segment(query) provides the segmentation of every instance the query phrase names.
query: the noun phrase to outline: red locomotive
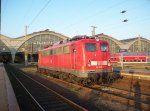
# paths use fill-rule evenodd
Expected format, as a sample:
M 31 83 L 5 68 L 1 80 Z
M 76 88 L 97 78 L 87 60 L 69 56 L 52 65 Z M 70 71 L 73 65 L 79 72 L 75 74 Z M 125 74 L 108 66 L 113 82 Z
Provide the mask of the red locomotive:
M 54 45 L 45 49 L 39 51 L 38 67 L 38 71 L 40 72 L 44 72 L 55 77 L 57 77 L 63 79 L 68 79 L 72 81 L 73 82 L 77 82 L 82 84 L 85 85 L 93 83 L 104 80 L 104 78 L 110 77 L 110 73 L 112 69 L 110 62 L 110 51 L 108 42 L 103 40 L 99 40 L 94 38 L 90 38 L 86 36 L 82 36 L 80 37 L 75 37 L 65 42 L 62 41 L 57 44 Z

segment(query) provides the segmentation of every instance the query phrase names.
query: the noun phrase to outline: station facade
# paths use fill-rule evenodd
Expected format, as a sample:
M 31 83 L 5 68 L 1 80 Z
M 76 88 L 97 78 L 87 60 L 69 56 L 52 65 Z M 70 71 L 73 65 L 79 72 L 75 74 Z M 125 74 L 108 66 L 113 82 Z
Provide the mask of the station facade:
M 112 54 L 117 53 L 121 52 L 120 51 L 120 50 L 124 50 L 128 52 L 145 52 L 150 51 L 150 40 L 147 39 L 140 36 L 133 38 L 121 40 L 118 40 L 113 37 L 106 35 L 102 33 L 95 36 L 99 38 L 99 39 L 108 41 L 110 44 L 110 50 Z
M 37 62 L 38 58 L 38 50 L 40 50 L 47 47 L 52 45 L 57 42 L 60 41 L 65 40 L 70 38 L 66 36 L 59 33 L 53 32 L 54 31 L 44 30 L 46 31 L 41 31 L 32 33 L 25 36 L 23 36 L 16 38 L 11 38 L 4 35 L 0 35 L 0 62 L 2 62 L 2 60 L 6 60 L 9 62 L 21 63 L 25 62 L 26 57 L 27 59 L 27 61 L 30 62 Z M 132 52 L 143 52 L 150 51 L 150 40 L 146 39 L 142 37 L 137 37 L 129 39 L 122 40 L 118 40 L 113 37 L 101 33 L 101 34 L 94 35 L 99 39 L 108 41 L 110 44 L 110 49 L 111 53 L 118 53 L 120 49 L 127 50 L 125 51 Z
M 25 62 L 26 57 L 29 63 L 30 62 L 37 62 L 38 52 L 38 50 L 40 50 L 52 45 L 57 42 L 60 41 L 67 39 L 68 37 L 65 36 L 59 33 L 53 32 L 54 31 L 44 30 L 46 31 L 35 32 L 31 34 L 25 35 L 27 36 L 23 36 L 16 38 L 12 38 L 2 35 L 1 34 L 0 45 L 0 61 L 4 60 L 8 60 L 10 62 L 20 63 Z

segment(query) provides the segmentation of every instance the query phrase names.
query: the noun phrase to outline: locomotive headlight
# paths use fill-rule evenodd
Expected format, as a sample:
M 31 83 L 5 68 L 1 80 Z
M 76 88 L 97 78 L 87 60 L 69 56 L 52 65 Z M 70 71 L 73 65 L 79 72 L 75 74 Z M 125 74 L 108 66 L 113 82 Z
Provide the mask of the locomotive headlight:
M 111 63 L 109 58 L 108 62 L 108 66 L 111 66 Z
M 92 65 L 88 63 L 88 67 L 90 67 Z
M 88 60 L 88 67 L 92 66 L 91 65 L 91 60 Z
M 99 39 L 96 39 L 96 41 L 99 41 Z

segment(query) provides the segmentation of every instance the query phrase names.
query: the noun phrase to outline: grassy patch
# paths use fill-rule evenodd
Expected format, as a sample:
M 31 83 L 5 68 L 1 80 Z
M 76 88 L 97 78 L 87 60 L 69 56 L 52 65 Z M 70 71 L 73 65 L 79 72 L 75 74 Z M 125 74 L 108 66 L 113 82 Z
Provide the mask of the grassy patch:
M 28 72 L 33 73 L 37 72 L 37 68 L 33 66 L 28 66 L 26 67 L 21 67 L 20 69 L 25 72 Z

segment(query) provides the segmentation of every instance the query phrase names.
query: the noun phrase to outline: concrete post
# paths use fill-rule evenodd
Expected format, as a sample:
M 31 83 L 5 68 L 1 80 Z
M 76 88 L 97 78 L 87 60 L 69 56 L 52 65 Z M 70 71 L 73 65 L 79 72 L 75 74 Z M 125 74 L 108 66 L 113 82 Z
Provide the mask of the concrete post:
M 121 53 L 120 59 L 121 65 L 122 70 L 123 68 L 123 53 Z
M 26 41 L 25 44 L 25 66 L 29 65 L 28 64 L 28 55 L 26 45 Z M 25 26 L 25 36 L 27 39 L 27 30 L 28 26 Z
M 25 51 L 25 66 L 29 65 L 28 64 L 28 55 L 26 49 Z

